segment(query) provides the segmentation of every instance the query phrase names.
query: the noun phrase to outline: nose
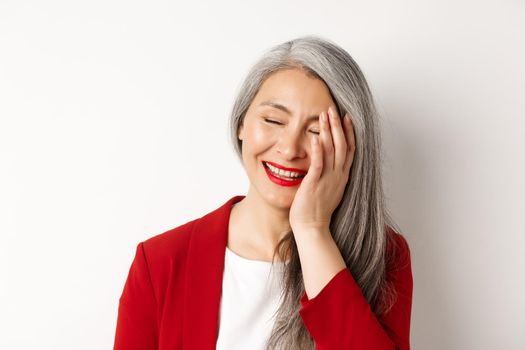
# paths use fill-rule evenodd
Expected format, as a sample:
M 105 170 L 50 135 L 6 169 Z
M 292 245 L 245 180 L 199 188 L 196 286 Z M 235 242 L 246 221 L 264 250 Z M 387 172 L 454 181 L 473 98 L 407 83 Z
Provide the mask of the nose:
M 305 141 L 300 132 L 290 128 L 283 131 L 280 136 L 278 141 L 277 148 L 278 153 L 282 155 L 285 160 L 292 160 L 296 158 L 304 158 L 306 155 Z

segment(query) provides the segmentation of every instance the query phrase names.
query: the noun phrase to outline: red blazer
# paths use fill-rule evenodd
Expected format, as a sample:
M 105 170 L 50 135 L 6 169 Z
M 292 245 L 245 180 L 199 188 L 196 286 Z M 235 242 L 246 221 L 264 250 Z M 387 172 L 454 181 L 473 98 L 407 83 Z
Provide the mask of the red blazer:
M 204 216 L 139 243 L 119 302 L 114 349 L 123 350 L 138 350 L 215 349 L 218 332 L 219 310 L 229 217 L 232 204 L 241 200 L 245 196 L 234 196 L 220 207 Z M 307 329 L 315 341 L 318 350 L 352 349 L 381 350 L 409 350 L 409 337 L 413 283 L 412 278 L 409 246 L 401 235 L 391 231 L 395 235 L 399 248 L 395 264 L 389 267 L 388 278 L 393 282 L 398 294 L 397 301 L 389 312 L 378 317 L 374 315 L 349 269 L 345 268 L 335 275 L 316 297 L 309 300 L 305 292 L 301 300 L 300 314 Z

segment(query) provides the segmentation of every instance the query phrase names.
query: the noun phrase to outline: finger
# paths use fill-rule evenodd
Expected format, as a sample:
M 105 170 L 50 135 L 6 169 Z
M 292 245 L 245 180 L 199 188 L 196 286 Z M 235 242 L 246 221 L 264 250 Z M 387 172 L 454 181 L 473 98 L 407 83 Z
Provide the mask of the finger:
M 342 122 L 337 112 L 331 107 L 329 107 L 328 111 L 330 118 L 331 133 L 332 133 L 334 148 L 335 152 L 334 157 L 334 169 L 344 170 L 347 152 L 347 146 L 345 138 L 345 134 L 343 128 Z
M 345 172 L 349 172 L 351 165 L 352 165 L 355 152 L 355 136 L 352 122 L 347 112 L 344 119 L 344 124 L 347 143 L 347 153 L 345 163 Z
M 314 181 L 318 181 L 321 175 L 323 168 L 323 155 L 322 148 L 319 142 L 319 138 L 316 136 L 314 136 L 311 141 L 311 163 L 307 175 Z
M 322 146 L 323 156 L 323 168 L 325 171 L 329 169 L 329 170 L 333 170 L 334 158 L 333 160 L 334 154 L 334 150 L 329 121 L 326 113 L 321 111 L 321 118 L 320 142 Z

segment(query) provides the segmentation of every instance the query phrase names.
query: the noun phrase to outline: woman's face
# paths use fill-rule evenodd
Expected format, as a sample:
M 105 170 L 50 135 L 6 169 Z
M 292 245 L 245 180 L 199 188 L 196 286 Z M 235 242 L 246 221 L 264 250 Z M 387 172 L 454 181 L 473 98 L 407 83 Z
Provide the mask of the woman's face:
M 289 209 L 291 205 L 301 180 L 290 181 L 281 174 L 275 176 L 266 168 L 265 163 L 270 161 L 275 167 L 288 168 L 293 168 L 299 172 L 306 173 L 310 165 L 311 145 L 311 139 L 318 136 L 320 130 L 319 121 L 319 116 L 322 111 L 327 111 L 329 106 L 337 110 L 334 102 L 325 83 L 318 79 L 307 76 L 304 72 L 298 69 L 289 69 L 276 72 L 269 76 L 262 85 L 248 109 L 242 125 L 238 131 L 238 136 L 242 141 L 242 155 L 244 166 L 250 181 L 250 192 L 255 192 L 271 205 L 281 209 Z

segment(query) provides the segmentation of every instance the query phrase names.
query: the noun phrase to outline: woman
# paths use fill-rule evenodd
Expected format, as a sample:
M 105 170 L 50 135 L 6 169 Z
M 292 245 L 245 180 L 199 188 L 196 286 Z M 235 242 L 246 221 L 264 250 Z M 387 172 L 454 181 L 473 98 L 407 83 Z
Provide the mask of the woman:
M 374 102 L 362 72 L 347 52 L 333 43 L 315 36 L 305 36 L 279 45 L 266 52 L 248 74 L 233 107 L 230 126 L 233 143 L 250 180 L 247 196 L 235 196 L 211 213 L 139 243 L 120 301 L 114 349 L 395 349 L 408 350 L 412 293 L 412 278 L 409 248 L 405 239 L 393 229 L 394 225 L 385 208 L 380 167 L 380 135 Z

